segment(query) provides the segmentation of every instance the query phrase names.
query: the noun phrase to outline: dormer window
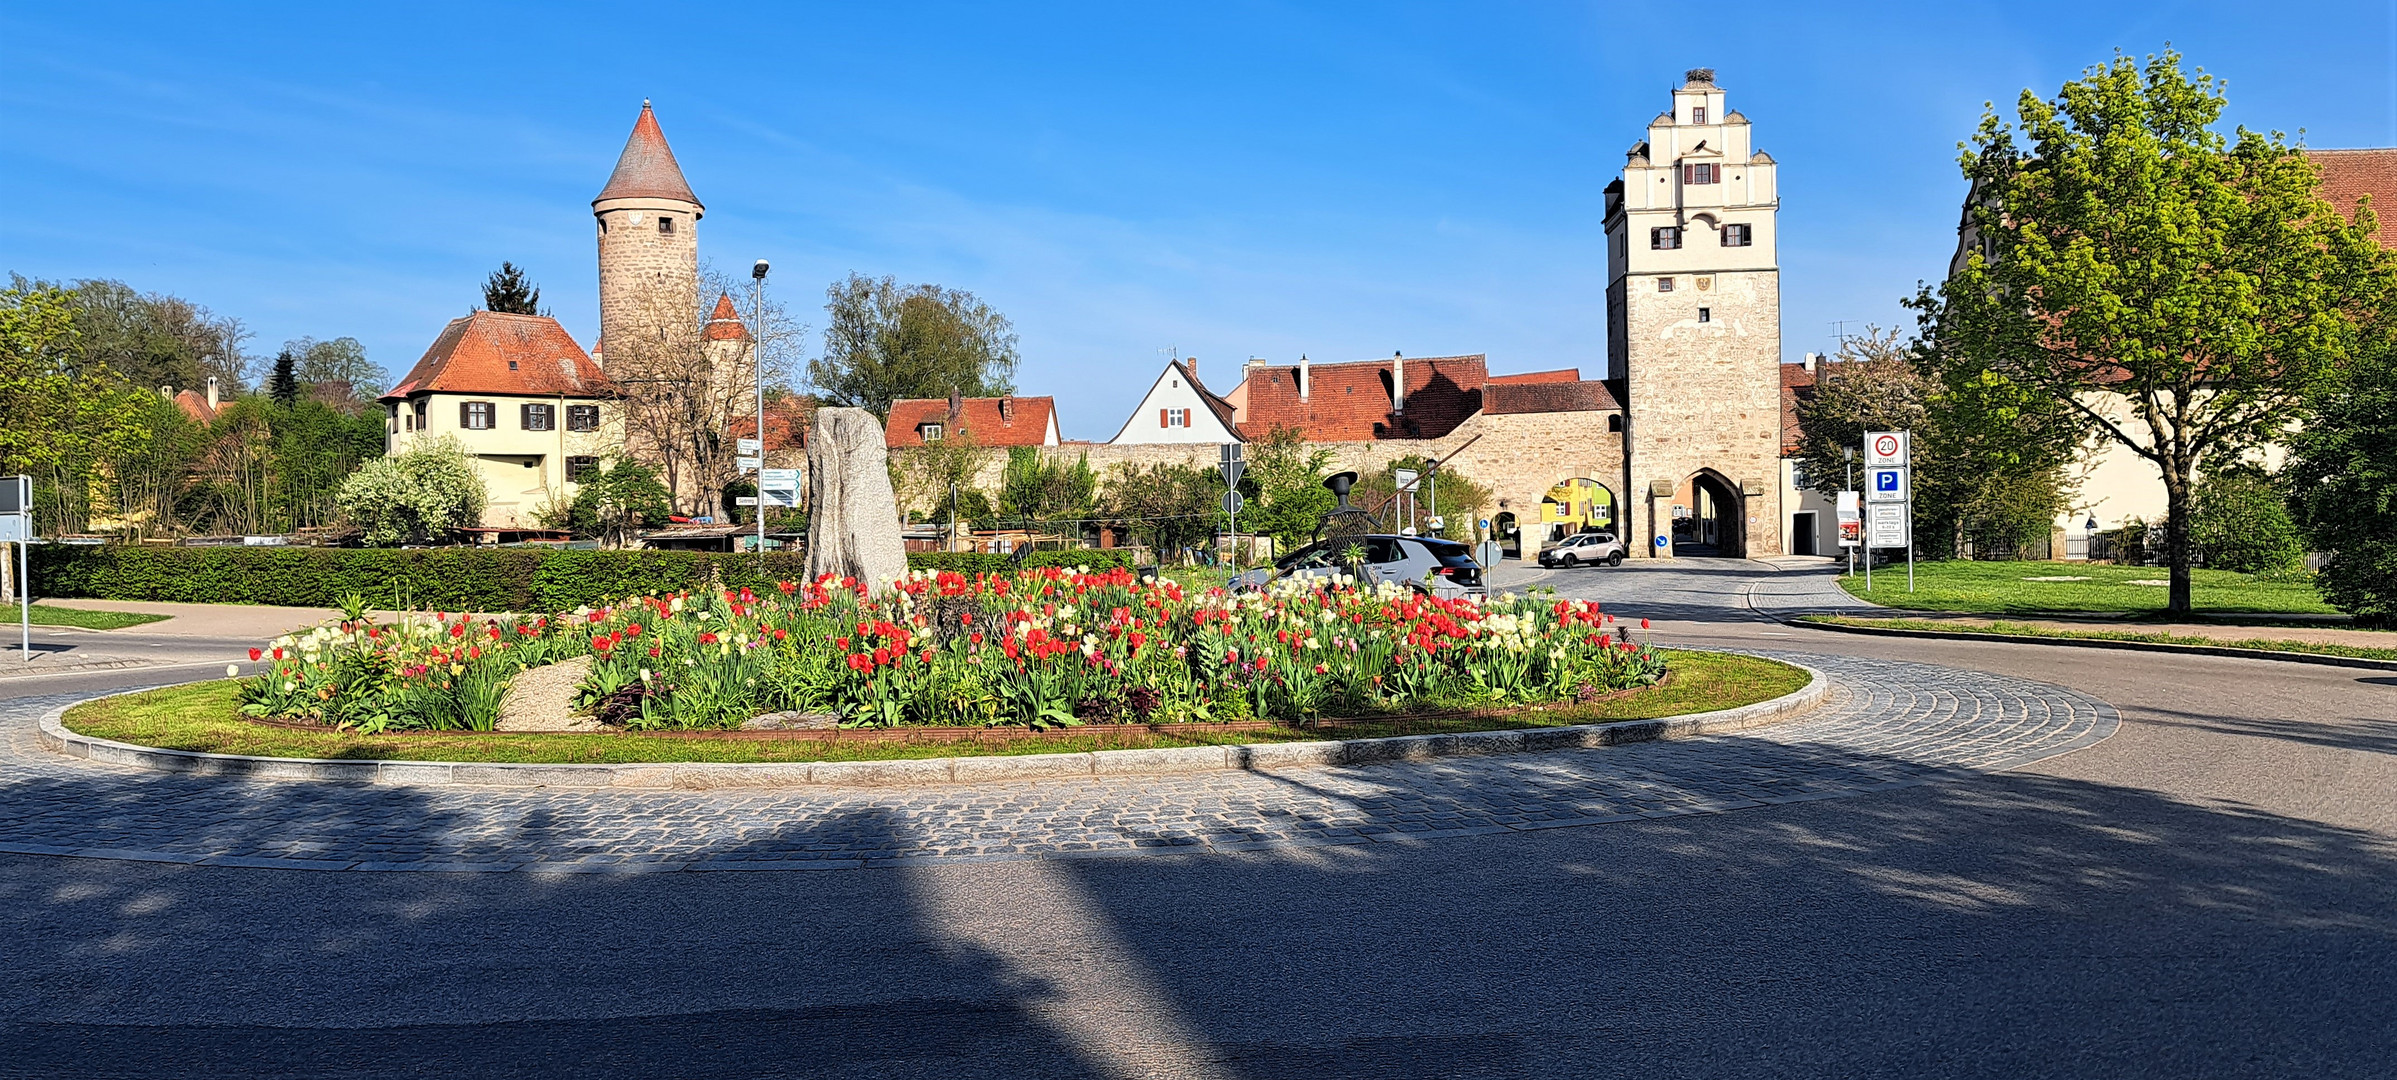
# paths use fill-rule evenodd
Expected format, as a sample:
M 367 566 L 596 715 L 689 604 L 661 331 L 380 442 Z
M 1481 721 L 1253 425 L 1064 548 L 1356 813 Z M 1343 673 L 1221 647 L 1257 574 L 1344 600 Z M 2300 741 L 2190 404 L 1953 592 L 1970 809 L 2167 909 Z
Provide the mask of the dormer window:
M 675 220 L 669 215 L 661 214 L 658 219 L 658 232 L 663 235 L 671 235 L 675 233 Z
M 1716 163 L 1694 163 L 1683 165 L 1683 178 L 1684 185 L 1711 185 L 1719 182 L 1719 169 Z
M 922 440 L 927 443 L 941 441 L 943 434 L 943 425 L 936 423 L 928 423 L 921 426 L 920 431 Z
M 1692 115 L 1691 124 L 1702 125 L 1708 123 L 1708 109 L 1703 106 L 1694 106 L 1691 111 Z

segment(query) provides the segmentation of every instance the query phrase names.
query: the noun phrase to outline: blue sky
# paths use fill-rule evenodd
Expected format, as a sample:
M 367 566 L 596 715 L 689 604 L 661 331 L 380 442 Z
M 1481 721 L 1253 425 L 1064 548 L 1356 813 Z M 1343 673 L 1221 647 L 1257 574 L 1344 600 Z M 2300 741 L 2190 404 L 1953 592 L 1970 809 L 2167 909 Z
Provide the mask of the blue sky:
M 291 337 L 355 335 L 392 372 L 407 368 L 503 258 L 529 269 L 562 322 L 588 346 L 597 325 L 591 201 L 647 97 L 707 208 L 701 252 L 728 271 L 770 257 L 780 298 L 820 325 L 823 287 L 851 270 L 969 289 L 1010 315 L 1023 338 L 1019 392 L 1057 395 L 1068 438 L 1109 438 L 1171 347 L 1201 358 L 1201 375 L 1223 390 L 1240 360 L 1488 353 L 1497 372 L 1604 363 L 1602 191 L 1685 67 L 1710 66 L 1781 167 L 1785 357 L 1832 347 L 1835 320 L 1902 322 L 1898 299 L 1945 267 L 1962 190 L 1953 160 L 1986 101 L 2051 91 L 2086 65 L 2171 44 L 2231 82 L 2232 120 L 2334 147 L 2397 145 L 2397 15 L 2389 2 L 2293 5 L 2028 3 L 1850 5 L 1658 4 L 761 5 L 9 5 L 1 11 L 0 270 L 53 278 L 114 277 L 244 319 L 260 353 Z

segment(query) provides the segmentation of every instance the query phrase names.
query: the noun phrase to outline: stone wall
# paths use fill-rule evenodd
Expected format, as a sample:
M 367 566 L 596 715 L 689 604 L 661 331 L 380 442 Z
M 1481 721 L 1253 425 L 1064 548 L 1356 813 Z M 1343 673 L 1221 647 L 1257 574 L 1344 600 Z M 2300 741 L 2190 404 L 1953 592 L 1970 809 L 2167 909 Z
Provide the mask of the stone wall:
M 1332 470 L 1377 471 L 1410 454 L 1438 458 L 1492 492 L 1492 505 L 1473 508 L 1483 518 L 1508 510 L 1524 520 L 1527 531 L 1536 523 L 1539 505 L 1550 487 L 1578 476 L 1599 482 L 1623 502 L 1621 436 L 1609 429 L 1619 412 L 1600 410 L 1508 415 L 1477 414 L 1441 439 L 1324 442 L 1311 445 L 1332 451 Z M 1221 452 L 1216 444 L 1069 444 L 1043 450 L 1054 459 L 1070 461 L 1087 452 L 1090 467 L 1104 478 L 1125 465 L 1143 469 L 1159 463 L 1215 468 Z M 1006 453 L 993 449 L 977 477 L 977 487 L 990 494 L 1000 490 Z M 1449 515 L 1468 509 L 1443 503 Z

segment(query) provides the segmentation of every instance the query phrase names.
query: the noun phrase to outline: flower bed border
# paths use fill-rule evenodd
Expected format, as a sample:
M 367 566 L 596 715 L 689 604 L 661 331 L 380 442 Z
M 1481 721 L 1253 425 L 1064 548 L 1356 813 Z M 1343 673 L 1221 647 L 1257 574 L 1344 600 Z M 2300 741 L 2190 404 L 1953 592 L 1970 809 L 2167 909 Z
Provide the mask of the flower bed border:
M 101 695 L 53 708 L 39 718 L 38 741 L 47 750 L 90 761 L 193 776 L 425 786 L 612 788 L 640 790 L 782 787 L 901 787 L 983 782 L 1380 764 L 1464 756 L 1580 749 L 1724 733 L 1778 722 L 1813 710 L 1828 696 L 1828 677 L 1812 666 L 1790 663 L 1808 674 L 1808 684 L 1789 694 L 1736 708 L 1662 718 L 1562 727 L 1339 740 L 1001 756 L 847 762 L 753 763 L 647 763 L 598 765 L 277 758 L 151 748 L 74 733 L 62 725 L 66 710 L 119 694 Z
M 684 729 L 631 731 L 605 728 L 604 732 L 642 738 L 665 739 L 843 743 L 895 743 L 906 745 L 977 744 L 985 748 L 1016 743 L 1137 735 L 1149 736 L 1194 733 L 1232 734 L 1276 730 L 1337 729 L 1359 727 L 1400 727 L 1449 719 L 1510 715 L 1530 710 L 1600 703 L 1665 688 L 1673 681 L 1670 669 L 1653 683 L 1604 693 L 1583 701 L 1562 701 L 1493 709 L 1464 708 L 1376 715 L 1324 717 L 1306 725 L 1273 720 L 1108 723 L 1092 722 L 1077 726 L 1035 730 L 1020 726 L 948 726 L 908 725 L 885 727 L 746 730 L 740 729 Z M 471 732 L 448 729 L 413 729 L 379 733 L 381 738 L 475 735 L 554 735 L 560 732 L 499 731 Z M 239 717 L 240 722 L 288 730 L 334 735 L 338 730 L 325 725 L 259 717 Z

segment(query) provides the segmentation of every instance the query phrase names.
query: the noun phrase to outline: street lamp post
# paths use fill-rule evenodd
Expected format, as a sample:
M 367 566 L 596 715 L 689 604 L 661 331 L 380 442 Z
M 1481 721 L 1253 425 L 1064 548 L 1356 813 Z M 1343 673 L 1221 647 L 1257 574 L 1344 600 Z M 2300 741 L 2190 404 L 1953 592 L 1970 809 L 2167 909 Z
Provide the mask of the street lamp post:
M 756 434 L 758 448 L 756 478 L 753 486 L 756 517 L 756 540 L 761 570 L 764 566 L 766 498 L 763 485 L 766 460 L 766 443 L 762 352 L 765 326 L 762 303 L 763 285 L 769 270 L 768 260 L 758 259 L 753 267 L 753 310 L 752 361 L 756 392 Z

